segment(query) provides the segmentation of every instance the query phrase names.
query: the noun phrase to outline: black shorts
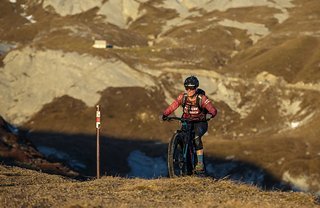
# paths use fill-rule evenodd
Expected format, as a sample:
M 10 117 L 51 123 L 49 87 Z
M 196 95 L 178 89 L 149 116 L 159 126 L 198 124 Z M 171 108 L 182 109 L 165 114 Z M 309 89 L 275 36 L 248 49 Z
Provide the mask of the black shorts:
M 208 129 L 208 125 L 207 121 L 202 121 L 200 122 L 196 122 L 194 123 L 195 137 L 201 137 L 206 133 Z

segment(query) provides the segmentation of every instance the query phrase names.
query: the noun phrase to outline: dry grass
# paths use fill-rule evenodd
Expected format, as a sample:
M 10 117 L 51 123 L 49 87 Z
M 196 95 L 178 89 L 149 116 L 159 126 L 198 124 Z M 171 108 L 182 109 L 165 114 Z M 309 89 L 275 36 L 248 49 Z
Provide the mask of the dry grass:
M 56 176 L 13 167 L 0 166 L 0 175 L 1 179 L 0 186 L 0 201 L 1 207 L 195 207 L 288 207 L 316 207 L 315 198 L 309 194 L 293 192 L 268 192 L 262 191 L 255 187 L 239 184 L 224 180 L 217 181 L 207 178 L 186 177 L 174 179 L 162 178 L 150 180 L 138 179 L 131 179 L 115 177 L 102 177 L 101 179 L 82 182 L 66 179 Z
M 139 65 L 152 69 L 160 69 L 169 64 L 174 63 L 173 68 L 202 68 L 216 71 L 221 67 L 220 72 L 240 75 L 248 80 L 263 71 L 267 71 L 292 83 L 299 81 L 310 82 L 318 82 L 320 77 L 319 70 L 319 2 L 315 0 L 301 0 L 294 3 L 301 5 L 290 10 L 290 18 L 282 24 L 277 24 L 272 14 L 278 12 L 268 7 L 232 9 L 225 12 L 216 12 L 199 19 L 195 24 L 179 26 L 169 31 L 159 39 L 158 35 L 161 31 L 162 22 L 175 16 L 174 12 L 152 7 L 152 3 L 145 3 L 140 9 L 147 9 L 154 18 L 143 17 L 133 24 L 127 31 L 102 23 L 96 18 L 94 10 L 81 14 L 63 18 L 45 11 L 39 6 L 28 8 L 38 22 L 30 25 L 21 15 L 21 7 L 13 8 L 9 1 L 1 1 L 0 28 L 0 41 L 19 43 L 19 47 L 30 45 L 42 49 L 51 49 L 90 54 L 106 58 L 115 57 L 123 61 L 132 67 Z M 153 180 L 126 179 L 107 177 L 100 180 L 84 182 L 69 181 L 62 178 L 25 170 L 0 167 L 0 205 L 5 207 L 42 206 L 70 207 L 129 206 L 194 206 L 201 202 L 201 206 L 236 207 L 314 207 L 312 196 L 299 193 L 264 192 L 252 187 L 234 184 L 227 181 L 214 181 L 207 179 L 188 178 L 176 180 L 163 179 Z M 288 92 L 275 93 L 278 89 L 262 94 L 252 114 L 244 120 L 239 120 L 239 115 L 224 102 L 217 103 L 219 114 L 211 125 L 215 131 L 210 131 L 211 138 L 204 139 L 207 156 L 226 158 L 232 154 L 237 159 L 265 169 L 280 179 L 284 171 L 289 170 L 293 173 L 319 173 L 319 133 L 318 128 L 319 116 L 312 122 L 290 133 L 276 137 L 246 136 L 252 134 L 251 129 L 264 130 L 269 128 L 268 134 L 275 134 L 286 119 L 275 113 L 278 107 L 275 102 L 270 104 L 277 95 L 283 96 Z M 105 141 L 107 166 L 113 168 L 107 173 L 118 174 L 128 172 L 127 157 L 132 150 L 140 145 L 141 141 L 134 142 L 135 137 L 150 141 L 158 140 L 166 142 L 177 125 L 161 124 L 155 119 L 145 123 L 136 119 L 128 120 L 128 112 L 135 114 L 146 112 L 151 115 L 159 115 L 166 106 L 164 93 L 157 90 L 153 92 L 138 88 L 110 88 L 102 92 L 100 103 L 103 109 L 123 109 L 122 112 L 103 114 L 103 129 L 110 137 L 132 139 L 132 142 Z M 85 136 L 80 138 L 79 134 L 94 135 L 91 121 L 95 108 L 87 108 L 83 104 L 62 96 L 46 106 L 24 127 L 38 131 L 38 138 L 31 138 L 39 144 L 54 147 L 68 153 L 86 164 L 89 171 L 94 169 L 94 143 Z M 215 24 L 220 18 L 227 18 L 233 20 L 266 24 L 272 33 L 253 46 L 246 31 L 235 28 L 226 28 Z M 318 92 L 310 93 L 304 92 L 303 108 L 318 112 Z M 91 49 L 92 38 L 105 39 L 122 49 L 105 50 Z M 261 93 L 258 89 L 256 94 L 242 96 L 242 103 L 251 102 Z M 148 143 L 144 147 L 146 153 L 156 155 L 154 150 L 159 147 Z M 157 38 L 153 47 L 146 47 L 149 33 Z M 181 79 L 180 75 L 172 75 L 174 82 L 162 81 L 168 88 Z M 246 85 L 236 90 L 245 95 L 252 88 L 258 86 Z M 233 140 L 235 133 L 244 133 L 244 137 Z M 234 57 L 229 57 L 234 50 L 240 52 Z M 50 133 L 50 137 L 40 133 L 45 130 Z M 291 102 L 298 96 L 292 92 Z M 277 164 L 282 158 L 286 158 L 282 165 Z M 219 141 L 216 137 L 222 137 L 227 141 Z M 72 140 L 68 134 L 75 134 Z M 117 160 L 108 160 L 117 156 Z M 215 21 L 209 20 L 218 17 Z M 261 120 L 262 115 L 266 120 Z

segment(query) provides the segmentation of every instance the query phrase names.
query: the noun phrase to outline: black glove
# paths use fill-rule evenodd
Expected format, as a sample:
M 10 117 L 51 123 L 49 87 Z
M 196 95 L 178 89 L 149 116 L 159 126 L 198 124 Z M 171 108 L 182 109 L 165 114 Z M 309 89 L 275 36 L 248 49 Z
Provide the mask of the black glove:
M 214 117 L 210 114 L 206 114 L 206 120 L 209 120 L 213 118 Z
M 162 120 L 164 121 L 168 120 L 168 116 L 164 115 L 162 115 Z

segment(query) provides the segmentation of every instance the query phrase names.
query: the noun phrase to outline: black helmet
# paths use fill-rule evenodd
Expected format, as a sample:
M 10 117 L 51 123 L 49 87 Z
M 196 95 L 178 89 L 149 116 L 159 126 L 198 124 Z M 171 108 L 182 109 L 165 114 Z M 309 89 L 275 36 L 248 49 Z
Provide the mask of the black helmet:
M 195 88 L 199 87 L 199 83 L 198 79 L 194 76 L 189 76 L 191 77 L 187 77 L 184 82 L 184 87 L 187 88 L 187 87 L 191 88 Z

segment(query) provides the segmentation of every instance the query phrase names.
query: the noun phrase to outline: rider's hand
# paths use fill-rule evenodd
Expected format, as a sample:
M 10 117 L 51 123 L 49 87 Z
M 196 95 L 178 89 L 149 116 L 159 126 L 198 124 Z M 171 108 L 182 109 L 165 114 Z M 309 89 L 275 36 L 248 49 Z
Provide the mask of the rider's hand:
M 206 114 L 206 120 L 209 120 L 213 118 L 214 117 L 210 114 Z
M 168 116 L 164 115 L 162 115 L 162 120 L 164 121 L 168 120 Z

